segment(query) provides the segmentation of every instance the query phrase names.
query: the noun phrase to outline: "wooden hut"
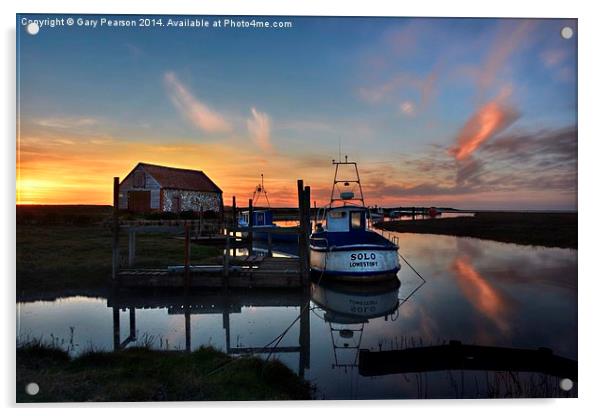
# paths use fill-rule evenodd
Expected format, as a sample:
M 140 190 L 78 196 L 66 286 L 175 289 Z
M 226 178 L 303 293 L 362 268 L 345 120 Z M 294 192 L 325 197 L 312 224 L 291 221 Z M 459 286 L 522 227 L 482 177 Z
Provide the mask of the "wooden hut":
M 124 178 L 119 187 L 119 208 L 133 212 L 172 212 L 176 213 L 184 211 L 211 211 L 222 214 L 223 210 L 222 190 L 202 171 L 169 167 L 144 163 L 138 163 L 128 175 Z

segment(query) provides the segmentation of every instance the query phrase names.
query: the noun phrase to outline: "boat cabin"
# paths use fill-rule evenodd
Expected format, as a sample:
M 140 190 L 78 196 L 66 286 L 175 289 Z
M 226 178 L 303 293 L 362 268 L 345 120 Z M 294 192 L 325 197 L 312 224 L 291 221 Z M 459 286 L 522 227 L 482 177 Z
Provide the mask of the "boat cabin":
M 342 232 L 363 231 L 367 229 L 367 209 L 363 207 L 353 206 L 342 206 L 344 207 L 339 207 L 328 210 L 326 214 L 326 230 L 330 232 Z
M 254 210 L 253 213 L 253 226 L 269 226 L 273 225 L 273 218 L 271 210 Z M 249 224 L 249 211 L 243 211 L 240 215 L 240 223 L 246 226 Z

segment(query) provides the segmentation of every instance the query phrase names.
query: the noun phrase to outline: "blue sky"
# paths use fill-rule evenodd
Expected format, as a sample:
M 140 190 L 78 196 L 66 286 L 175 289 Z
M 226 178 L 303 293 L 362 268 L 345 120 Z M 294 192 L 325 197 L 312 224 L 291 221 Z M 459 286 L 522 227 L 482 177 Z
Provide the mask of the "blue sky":
M 449 205 L 469 208 L 576 209 L 576 35 L 568 41 L 559 35 L 565 25 L 577 30 L 575 20 L 544 20 L 284 17 L 263 19 L 292 21 L 292 29 L 107 28 L 43 27 L 36 36 L 26 35 L 20 19 L 41 19 L 49 16 L 25 15 L 17 16 L 21 161 L 20 166 L 22 202 L 109 202 L 111 176 L 124 176 L 139 160 L 205 170 L 224 190 L 226 195 L 251 193 L 260 173 L 265 173 L 276 202 L 285 205 L 294 198 L 294 180 L 301 176 L 314 187 L 318 200 L 326 194 L 332 172 L 327 163 L 338 154 L 340 140 L 344 153 L 359 161 L 369 202 L 387 205 Z M 81 188 L 91 186 L 99 191 L 82 197 Z M 82 160 L 89 169 L 82 173 Z M 221 17 L 205 16 L 210 21 Z

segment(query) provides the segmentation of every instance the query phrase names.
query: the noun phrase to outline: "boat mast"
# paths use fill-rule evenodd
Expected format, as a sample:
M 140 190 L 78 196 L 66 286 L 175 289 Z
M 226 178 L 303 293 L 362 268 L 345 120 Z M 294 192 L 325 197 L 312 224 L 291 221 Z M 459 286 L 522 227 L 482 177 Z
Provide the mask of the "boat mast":
M 332 164 L 335 165 L 335 171 L 332 190 L 331 189 L 331 193 L 330 208 L 337 201 L 343 201 L 344 206 L 350 201 L 360 201 L 363 207 L 365 207 L 363 191 L 362 187 L 358 168 L 356 162 L 348 161 L 348 157 L 346 154 L 344 162 L 339 159 L 339 161 L 332 160 Z M 354 194 L 349 198 L 338 197 L 337 199 L 335 196 L 335 191 L 338 183 L 344 183 L 345 186 L 349 186 L 350 183 L 354 183 L 358 184 L 359 192 L 360 196 L 356 198 Z M 349 165 L 353 166 L 355 173 L 355 178 L 349 178 L 339 179 L 339 165 Z
M 268 206 L 268 208 L 270 208 L 270 204 L 267 193 L 264 186 L 264 176 L 262 172 L 261 177 L 261 184 L 257 185 L 253 194 L 253 204 L 255 207 L 257 200 L 258 202 L 262 194 L 264 196 Z

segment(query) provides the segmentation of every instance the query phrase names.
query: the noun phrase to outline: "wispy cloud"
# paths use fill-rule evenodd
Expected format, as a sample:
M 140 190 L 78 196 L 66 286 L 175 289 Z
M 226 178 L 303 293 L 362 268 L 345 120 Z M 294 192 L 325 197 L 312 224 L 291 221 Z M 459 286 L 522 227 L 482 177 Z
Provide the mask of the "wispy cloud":
M 164 80 L 171 100 L 175 107 L 198 128 L 203 131 L 209 133 L 221 133 L 231 131 L 231 126 L 221 114 L 211 109 L 205 104 L 197 99 L 178 79 L 174 72 L 167 72 L 164 76 Z
M 98 120 L 94 118 L 90 117 L 48 117 L 35 120 L 34 119 L 34 123 L 42 127 L 57 129 L 74 129 L 93 126 L 98 124 Z
M 460 131 L 456 138 L 456 144 L 448 151 L 459 161 L 466 159 L 472 154 L 484 143 L 489 139 L 506 128 L 516 120 L 519 116 L 518 111 L 509 105 L 505 103 L 505 98 L 510 92 L 503 92 L 500 96 L 478 108 L 474 114 L 468 119 Z
M 568 55 L 567 51 L 564 49 L 548 49 L 541 53 L 540 57 L 544 65 L 549 68 L 555 67 L 564 62 Z
M 500 72 L 514 52 L 525 45 L 537 25 L 536 20 L 526 19 L 516 21 L 502 22 L 495 38 L 491 45 L 483 63 L 476 76 L 476 80 L 479 91 L 479 95 L 483 96 L 488 89 L 493 86 Z
M 273 152 L 273 147 L 271 141 L 271 122 L 269 116 L 265 113 L 258 111 L 254 106 L 251 110 L 251 118 L 247 119 L 247 127 L 253 141 L 258 146 L 264 151 L 269 152 Z
M 400 109 L 401 113 L 405 115 L 410 117 L 415 116 L 416 112 L 416 106 L 414 102 L 410 100 L 404 100 L 400 105 Z

